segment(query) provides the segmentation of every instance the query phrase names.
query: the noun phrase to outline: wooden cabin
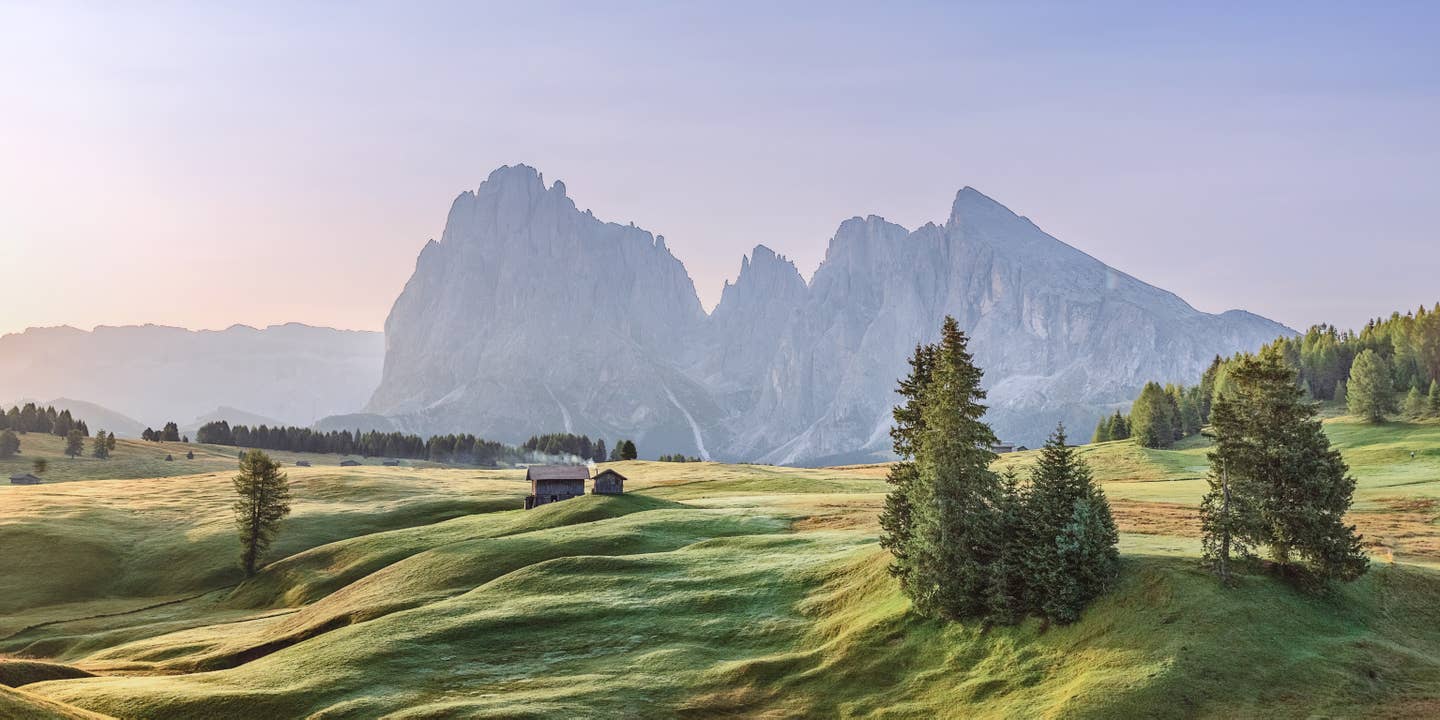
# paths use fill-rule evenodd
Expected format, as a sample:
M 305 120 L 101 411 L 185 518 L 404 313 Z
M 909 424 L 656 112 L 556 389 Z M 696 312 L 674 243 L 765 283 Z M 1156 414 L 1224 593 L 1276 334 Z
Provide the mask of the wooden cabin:
M 41 478 L 29 473 L 20 473 L 16 474 L 12 474 L 9 479 L 12 485 L 37 485 L 42 483 Z
M 623 493 L 624 476 L 612 469 L 606 469 L 595 476 L 593 481 L 592 494 L 618 495 Z
M 298 460 L 295 464 L 296 467 L 311 467 L 311 462 L 307 460 Z
M 351 459 L 347 459 L 340 462 L 340 467 L 353 467 L 358 466 L 362 463 Z
M 400 465 L 399 461 L 394 459 L 384 460 L 383 465 L 389 467 L 395 467 Z
M 584 495 L 584 483 L 589 477 L 588 466 L 578 465 L 571 466 L 547 465 L 529 467 L 526 472 L 526 479 L 531 483 L 531 494 L 525 498 L 525 509 L 531 509 L 541 505 L 570 499 Z
M 1006 454 L 1016 451 L 1016 446 L 1010 443 L 997 443 L 990 446 L 991 451 L 996 454 Z

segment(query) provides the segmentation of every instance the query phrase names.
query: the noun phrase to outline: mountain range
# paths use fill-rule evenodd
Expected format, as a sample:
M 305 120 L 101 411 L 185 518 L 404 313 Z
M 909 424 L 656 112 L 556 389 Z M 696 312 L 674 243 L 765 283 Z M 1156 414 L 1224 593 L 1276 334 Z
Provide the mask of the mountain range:
M 831 239 L 824 260 L 807 284 L 792 262 L 761 245 L 753 250 L 711 314 L 703 311 L 688 272 L 660 237 L 635 226 L 604 222 L 575 204 L 560 181 L 547 186 L 538 170 L 521 164 L 497 168 L 478 189 L 455 198 L 440 240 L 428 242 L 386 322 L 383 377 L 363 413 L 342 419 L 422 433 L 463 431 L 514 443 L 537 432 L 562 430 L 609 438 L 634 437 L 645 455 L 680 452 L 719 459 L 786 464 L 853 462 L 886 457 L 895 385 L 915 344 L 934 340 L 944 315 L 954 315 L 968 335 L 989 392 L 989 420 L 1003 440 L 1036 444 L 1060 421 L 1086 432 L 1102 412 L 1125 405 L 1146 381 L 1193 381 L 1212 357 L 1251 349 L 1293 330 L 1246 311 L 1205 314 L 1168 292 L 1118 271 L 1045 233 L 1038 226 L 970 187 L 959 190 L 946 220 L 911 230 L 873 215 L 843 221 Z

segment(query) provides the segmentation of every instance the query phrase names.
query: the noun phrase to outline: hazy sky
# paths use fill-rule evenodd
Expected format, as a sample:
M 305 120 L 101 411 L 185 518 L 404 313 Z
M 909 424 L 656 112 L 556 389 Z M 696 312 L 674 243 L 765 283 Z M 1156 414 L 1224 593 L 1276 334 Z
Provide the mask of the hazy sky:
M 811 275 L 840 220 L 877 213 L 909 227 L 944 219 L 956 189 L 970 184 L 1031 219 L 1055 236 L 1208 312 L 1242 307 L 1299 327 L 1326 320 L 1355 326 L 1370 316 L 1440 298 L 1440 3 L 1243 3 L 1162 9 L 1158 3 L 956 4 L 719 3 L 660 9 L 647 3 L 102 3 L 0 2 L 0 260 L 7 298 L 0 306 L 0 333 L 32 325 L 158 323 L 205 327 L 292 321 L 378 330 L 426 239 L 439 236 L 450 201 L 501 164 L 533 164 L 599 217 L 659 232 L 689 269 L 708 308 L 754 244 L 766 243 Z

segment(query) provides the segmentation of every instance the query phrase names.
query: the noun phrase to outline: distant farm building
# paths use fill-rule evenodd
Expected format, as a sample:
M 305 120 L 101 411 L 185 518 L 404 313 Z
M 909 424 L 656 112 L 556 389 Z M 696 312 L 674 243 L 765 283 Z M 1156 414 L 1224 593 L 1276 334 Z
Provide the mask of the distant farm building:
M 37 485 L 42 483 L 41 478 L 29 473 L 12 474 L 9 479 L 12 485 Z
M 173 462 L 174 459 L 172 455 L 168 454 L 167 454 L 164 459 L 165 461 L 169 462 Z
M 384 460 L 383 464 L 384 466 L 391 467 L 399 466 L 399 461 L 394 459 Z
M 528 467 L 525 478 L 531 483 L 531 494 L 525 498 L 525 509 L 531 509 L 541 505 L 570 499 L 584 495 L 584 483 L 589 477 L 589 467 L 579 465 L 569 466 L 548 465 Z
M 607 469 L 594 476 L 592 494 L 618 495 L 623 493 L 624 476 L 612 469 Z
M 990 450 L 996 454 L 1006 454 L 1017 451 L 1015 445 L 1010 443 L 996 443 L 991 446 Z
M 340 462 L 340 467 L 353 467 L 358 466 L 362 463 L 351 459 L 347 459 Z
M 298 467 L 311 467 L 311 462 L 307 460 L 299 460 L 294 464 Z

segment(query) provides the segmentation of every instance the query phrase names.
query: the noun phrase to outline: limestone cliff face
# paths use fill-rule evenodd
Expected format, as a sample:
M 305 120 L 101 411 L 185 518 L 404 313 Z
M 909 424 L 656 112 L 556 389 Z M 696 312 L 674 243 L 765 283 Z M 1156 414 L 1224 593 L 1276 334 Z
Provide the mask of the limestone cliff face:
M 689 276 L 661 239 L 635 227 L 603 222 L 577 209 L 560 181 L 548 187 L 533 167 L 500 167 L 476 191 L 463 193 L 454 201 L 441 241 L 428 243 L 386 323 L 386 358 L 382 381 L 367 410 L 394 418 L 397 427 L 424 432 L 462 431 L 514 442 L 536 433 L 566 430 L 611 438 L 619 435 L 649 437 L 655 445 L 692 446 L 694 433 L 685 417 L 689 404 L 707 416 L 717 415 L 706 394 L 675 368 L 700 334 L 705 318 Z
M 1174 295 L 1121 273 L 1046 234 L 1035 225 L 971 188 L 960 190 L 945 223 L 908 230 L 876 216 L 846 220 L 835 232 L 823 263 L 807 286 L 792 263 L 762 245 L 753 251 L 711 315 L 705 316 L 684 268 L 659 239 L 635 227 L 603 223 L 574 205 L 559 182 L 547 188 L 535 170 L 522 166 L 497 170 L 478 190 L 456 199 L 441 241 L 428 244 L 386 324 L 385 376 L 369 407 L 399 427 L 425 432 L 464 431 L 514 441 L 535 433 L 560 430 L 639 439 L 644 453 L 674 452 L 790 464 L 857 460 L 886 456 L 893 389 L 915 344 L 933 340 L 946 313 L 955 316 L 969 335 L 990 392 L 990 419 L 1003 439 L 1035 444 L 1061 419 L 1083 433 L 1106 407 L 1127 401 L 1148 380 L 1193 381 L 1213 355 L 1255 348 L 1289 329 L 1249 313 L 1202 314 Z

